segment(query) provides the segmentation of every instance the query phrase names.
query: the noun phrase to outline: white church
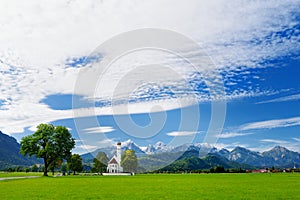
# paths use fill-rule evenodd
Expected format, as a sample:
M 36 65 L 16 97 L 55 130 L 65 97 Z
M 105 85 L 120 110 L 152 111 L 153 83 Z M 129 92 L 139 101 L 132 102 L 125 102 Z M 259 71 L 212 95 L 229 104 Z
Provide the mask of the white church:
M 117 151 L 116 155 L 115 155 L 109 160 L 107 168 L 107 172 L 110 173 L 122 173 L 123 171 L 123 167 L 121 165 L 121 142 L 118 142 L 117 145 Z

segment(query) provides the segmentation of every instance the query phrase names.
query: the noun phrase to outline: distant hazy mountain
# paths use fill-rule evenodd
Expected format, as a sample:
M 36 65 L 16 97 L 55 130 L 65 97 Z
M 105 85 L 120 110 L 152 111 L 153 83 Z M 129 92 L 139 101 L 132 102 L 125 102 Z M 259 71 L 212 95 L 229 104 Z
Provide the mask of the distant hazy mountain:
M 261 153 L 251 151 L 245 148 L 241 147 L 237 146 L 239 147 L 235 147 L 227 156 L 225 155 L 226 158 L 228 158 L 228 160 L 233 161 L 240 163 L 246 164 L 254 166 L 266 166 L 265 160 L 264 159 L 262 155 L 259 154 Z
M 145 155 L 138 158 L 138 164 L 139 166 L 147 171 L 151 171 L 159 169 L 164 167 L 170 164 L 179 158 L 183 153 L 184 152 L 161 152 L 163 153 L 158 153 L 147 155 L 146 153 Z
M 280 167 L 292 167 L 295 165 L 299 166 L 300 164 L 300 154 L 289 150 L 284 147 L 278 146 L 277 146 L 272 149 L 271 150 L 260 153 L 258 152 L 254 152 L 247 149 L 241 147 L 237 147 L 230 152 L 227 156 L 225 155 L 229 160 L 234 161 L 241 163 L 259 167 L 273 167 L 271 166 Z
M 268 151 L 263 152 L 262 154 L 268 164 L 272 164 L 272 166 L 279 166 L 292 167 L 297 164 L 299 167 L 300 161 L 300 154 L 289 150 L 284 147 L 279 146 L 275 146 L 274 148 Z
M 227 169 L 231 168 L 240 169 L 238 168 L 249 169 L 253 169 L 253 167 L 248 165 L 242 164 L 236 163 L 238 162 L 229 161 L 227 158 L 223 157 L 216 153 L 210 153 L 205 156 L 206 157 L 199 158 L 199 151 L 195 150 L 196 149 L 192 149 L 187 151 L 186 151 L 176 160 L 170 164 L 157 170 L 158 171 L 167 171 L 171 172 L 186 171 L 197 170 L 210 169 L 211 167 L 222 166 Z
M 2 133 L 0 130 L 0 169 L 6 169 L 10 167 L 21 166 L 30 166 L 34 164 L 41 163 L 41 160 L 39 160 L 35 158 L 29 158 L 20 154 L 19 155 L 20 148 L 20 144 L 15 140 L 17 139 Z
M 85 163 L 89 163 L 93 162 L 93 159 L 97 156 L 98 152 L 105 152 L 109 159 L 110 158 L 115 154 L 116 154 L 116 147 L 114 146 L 110 146 L 108 147 L 100 148 L 96 150 L 89 153 L 82 154 L 81 157 Z
M 191 143 L 187 143 L 189 144 L 184 144 L 171 149 L 172 152 L 182 152 L 186 151 L 195 150 L 199 152 L 199 156 L 201 157 L 207 155 L 209 153 L 215 153 L 219 150 L 213 146 L 209 144 L 205 144 L 197 143 L 193 144 Z
M 219 152 L 218 150 L 218 154 L 224 157 L 228 157 L 228 156 L 230 152 L 231 151 L 227 151 L 229 150 L 223 148 L 223 150 L 222 148 Z
M 217 153 L 209 153 L 208 155 L 202 158 L 204 162 L 205 161 L 210 167 L 221 166 L 223 166 L 225 168 L 231 168 L 240 169 L 238 168 L 247 169 L 252 169 L 256 168 L 252 166 L 244 163 L 240 163 L 233 161 L 228 160 L 226 157 L 224 157 Z

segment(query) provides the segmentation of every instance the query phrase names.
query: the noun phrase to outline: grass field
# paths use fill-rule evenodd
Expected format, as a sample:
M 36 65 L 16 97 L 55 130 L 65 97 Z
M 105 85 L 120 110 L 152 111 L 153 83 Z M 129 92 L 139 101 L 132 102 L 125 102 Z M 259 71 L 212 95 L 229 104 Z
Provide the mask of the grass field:
M 118 177 L 106 176 L 78 176 L 56 177 L 43 177 L 32 179 L 21 179 L 0 181 L 0 188 L 1 200 L 8 199 L 120 199 L 214 199 L 300 199 L 300 174 L 295 173 L 293 174 L 200 174 L 177 174 L 155 175 L 119 176 Z M 34 174 L 28 173 L 32 176 Z
M 28 172 L 30 173 L 20 172 L 9 173 L 7 172 L 0 172 L 0 178 L 11 177 L 17 177 L 32 176 L 41 176 L 44 175 L 40 172 Z

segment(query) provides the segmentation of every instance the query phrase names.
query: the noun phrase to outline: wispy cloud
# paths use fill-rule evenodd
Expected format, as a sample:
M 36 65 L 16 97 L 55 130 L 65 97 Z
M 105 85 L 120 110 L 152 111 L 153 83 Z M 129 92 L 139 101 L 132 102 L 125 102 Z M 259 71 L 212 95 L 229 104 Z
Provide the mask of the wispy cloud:
M 244 130 L 261 129 L 271 129 L 285 127 L 296 126 L 300 125 L 300 117 L 295 117 L 293 118 L 279 119 L 262 121 L 258 122 L 251 123 L 244 125 L 241 126 L 240 130 L 246 131 Z
M 99 127 L 95 127 L 89 128 L 82 130 L 86 133 L 107 133 L 115 131 L 116 130 L 112 127 L 108 126 L 103 126 Z
M 294 140 L 298 142 L 300 142 L 300 138 L 291 138 Z
M 180 132 L 171 132 L 166 134 L 169 136 L 175 136 L 173 137 L 180 136 L 188 136 L 196 134 L 199 134 L 200 132 L 187 131 L 184 131 Z
M 87 150 L 88 152 L 98 149 L 96 148 L 100 148 L 99 147 L 91 145 L 80 145 L 76 148 L 84 149 L 82 150 Z
M 115 143 L 114 139 L 105 139 L 103 140 L 98 142 L 98 145 L 99 143 L 101 147 L 110 146 L 115 144 Z
M 33 132 L 37 131 L 37 128 L 38 124 L 34 125 L 36 126 L 32 126 L 27 129 Z M 72 131 L 72 128 L 68 127 L 67 128 L 66 126 L 67 130 Z
M 232 132 L 230 133 L 223 133 L 216 136 L 216 137 L 221 139 L 222 138 L 229 138 L 240 137 L 250 135 L 254 133 L 236 133 Z
M 300 94 L 294 94 L 296 95 L 291 95 L 277 98 L 269 100 L 258 102 L 257 104 L 273 103 L 278 102 L 293 101 L 300 100 Z
M 284 140 L 269 139 L 263 139 L 259 141 L 269 143 L 282 144 L 286 144 L 290 143 Z

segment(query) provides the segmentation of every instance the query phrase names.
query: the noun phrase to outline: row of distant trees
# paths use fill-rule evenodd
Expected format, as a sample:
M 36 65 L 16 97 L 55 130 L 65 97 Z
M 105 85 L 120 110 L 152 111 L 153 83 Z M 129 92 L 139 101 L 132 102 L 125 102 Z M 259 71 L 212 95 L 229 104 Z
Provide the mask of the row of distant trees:
M 41 124 L 37 126 L 37 131 L 32 134 L 22 138 L 21 142 L 21 146 L 20 153 L 24 155 L 32 156 L 36 156 L 38 158 L 42 158 L 44 162 L 43 170 L 44 176 L 48 176 L 48 169 L 54 173 L 55 168 L 62 167 L 61 171 L 71 170 L 74 174 L 83 170 L 83 166 L 82 159 L 79 154 L 74 154 L 72 155 L 71 151 L 75 146 L 75 140 L 67 128 L 63 126 L 55 126 L 51 124 Z M 127 150 L 122 154 L 121 163 L 125 171 L 131 172 L 135 172 L 137 168 L 137 158 L 133 150 Z M 107 155 L 103 152 L 99 152 L 97 156 L 93 161 L 94 161 L 93 171 L 101 173 L 106 171 L 108 160 Z M 67 165 L 66 165 L 64 161 L 67 161 Z
M 121 166 L 122 166 L 124 171 L 127 172 L 136 172 L 138 164 L 137 157 L 134 150 L 125 150 L 121 156 Z M 93 165 L 92 172 L 101 173 L 106 172 L 107 164 L 109 160 L 107 156 L 104 152 L 99 152 L 96 157 L 96 158 L 93 159 Z
M 226 169 L 222 166 L 214 166 L 216 167 L 212 167 L 209 169 L 200 169 L 188 170 L 184 170 L 172 169 L 166 170 L 160 169 L 153 172 L 155 173 L 245 173 L 246 171 L 246 170 L 241 168 L 231 169 Z
M 56 171 L 64 173 L 69 172 L 67 173 L 73 172 L 74 175 L 76 172 L 80 172 L 82 171 L 84 166 L 82 160 L 82 159 L 79 154 L 73 154 L 70 159 L 66 162 L 60 160 L 54 164 L 49 166 L 47 171 L 51 171 L 54 175 L 55 170 Z M 44 165 L 36 164 L 35 165 L 29 166 L 16 166 L 5 169 L 5 171 L 10 172 L 44 172 L 45 168 Z
M 5 170 L 5 171 L 10 172 L 42 172 L 43 170 L 43 168 L 39 169 L 40 168 L 36 166 L 38 165 L 33 165 L 35 166 L 28 167 L 20 166 L 10 167 L 6 169 Z
M 54 174 L 55 170 L 57 172 L 65 173 L 69 172 L 73 172 L 74 175 L 76 172 L 80 172 L 83 170 L 83 166 L 82 162 L 75 161 L 77 162 L 73 163 L 70 163 L 70 159 L 69 162 L 64 162 L 59 165 L 56 165 L 55 168 L 50 169 Z M 29 166 L 16 166 L 5 169 L 5 171 L 10 172 L 43 172 L 45 168 L 44 169 L 44 165 L 36 164 L 35 165 Z M 81 161 L 80 159 L 79 161 Z
M 172 170 L 173 169 L 165 170 L 161 169 L 153 171 L 154 172 L 146 172 L 149 173 L 190 173 L 249 173 L 257 171 L 260 171 L 258 170 L 248 170 L 240 168 L 236 168 L 226 169 L 222 166 L 214 166 L 216 167 L 212 167 L 209 169 L 204 169 L 186 170 L 180 170 L 176 169 Z M 294 169 L 293 168 L 283 169 L 281 168 L 275 169 L 275 167 L 271 167 L 273 168 L 265 168 L 265 172 L 277 173 L 286 172 L 300 172 L 300 168 Z
M 73 154 L 70 159 L 66 162 L 64 162 L 60 160 L 53 165 L 49 165 L 49 169 L 53 174 L 56 170 L 56 172 L 60 172 L 64 174 L 68 172 L 68 173 L 73 172 L 74 176 L 76 172 L 80 172 L 84 171 L 86 172 L 101 173 L 106 172 L 107 164 L 109 160 L 107 156 L 104 152 L 99 152 L 96 157 L 95 159 L 94 157 L 93 163 L 91 166 L 83 164 L 81 156 L 78 154 Z M 137 166 L 137 158 L 134 151 L 132 150 L 126 150 L 122 155 L 122 163 L 124 167 L 124 170 L 128 172 L 136 172 Z M 18 166 L 8 168 L 6 171 L 11 172 L 43 172 L 45 168 L 44 169 L 44 165 L 34 165 L 30 167 Z

